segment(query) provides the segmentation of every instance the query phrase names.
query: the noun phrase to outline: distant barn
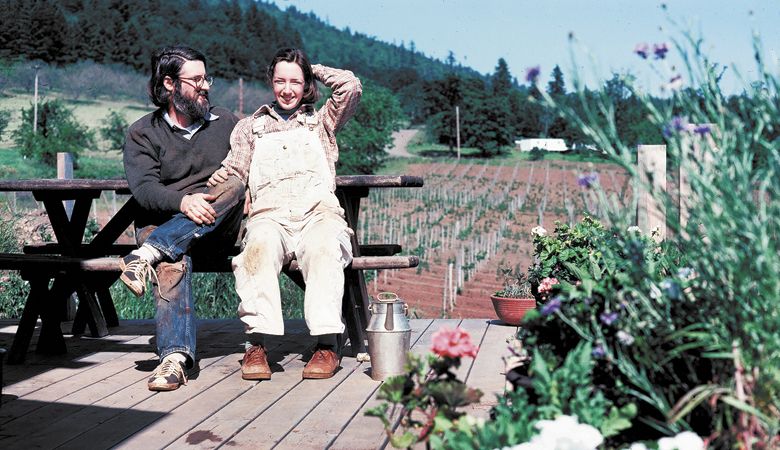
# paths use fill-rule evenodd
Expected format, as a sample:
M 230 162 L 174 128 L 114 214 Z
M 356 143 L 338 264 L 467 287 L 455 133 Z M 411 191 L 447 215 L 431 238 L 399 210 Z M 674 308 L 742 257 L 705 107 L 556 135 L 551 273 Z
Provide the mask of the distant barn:
M 558 152 L 567 151 L 568 149 L 563 139 L 554 139 L 536 138 L 534 139 L 525 139 L 515 140 L 515 146 L 524 152 L 533 150 L 534 149 L 538 149 L 548 151 L 554 151 Z

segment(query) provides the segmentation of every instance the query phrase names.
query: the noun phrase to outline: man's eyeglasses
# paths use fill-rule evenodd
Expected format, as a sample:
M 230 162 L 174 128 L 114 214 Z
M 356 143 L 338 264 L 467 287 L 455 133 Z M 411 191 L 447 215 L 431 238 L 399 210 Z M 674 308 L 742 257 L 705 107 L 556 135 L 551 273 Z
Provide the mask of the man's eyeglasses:
M 191 81 L 196 89 L 201 89 L 205 82 L 210 88 L 214 82 L 214 78 L 211 76 L 195 76 L 197 77 L 188 78 L 178 77 L 179 80 L 187 81 Z

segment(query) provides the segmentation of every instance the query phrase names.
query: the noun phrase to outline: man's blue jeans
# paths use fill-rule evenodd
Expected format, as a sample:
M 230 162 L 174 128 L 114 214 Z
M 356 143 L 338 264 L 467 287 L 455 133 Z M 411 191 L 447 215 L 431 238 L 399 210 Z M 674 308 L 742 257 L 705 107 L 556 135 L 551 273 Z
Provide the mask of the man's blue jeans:
M 170 354 L 178 352 L 188 355 L 187 367 L 192 367 L 195 359 L 196 343 L 196 321 L 194 300 L 192 290 L 192 259 L 201 257 L 206 258 L 219 258 L 226 257 L 235 244 L 243 215 L 244 185 L 236 177 L 230 177 L 228 181 L 208 191 L 219 197 L 211 204 L 217 213 L 216 222 L 210 225 L 198 225 L 181 213 L 176 214 L 169 220 L 159 226 L 151 225 L 138 230 L 136 235 L 139 243 L 148 243 L 166 255 L 166 259 L 155 266 L 159 285 L 153 289 L 156 305 L 156 337 L 158 354 L 161 359 Z

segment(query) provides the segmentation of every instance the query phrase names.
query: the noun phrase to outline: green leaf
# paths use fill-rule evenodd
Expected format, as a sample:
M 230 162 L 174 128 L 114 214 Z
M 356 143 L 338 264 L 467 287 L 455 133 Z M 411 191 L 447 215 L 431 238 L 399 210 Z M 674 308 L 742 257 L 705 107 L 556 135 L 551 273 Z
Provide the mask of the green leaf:
M 615 407 L 610 408 L 609 414 L 601 424 L 599 428 L 600 431 L 604 437 L 608 437 L 616 435 L 623 430 L 630 428 L 632 424 L 631 419 L 637 415 L 637 408 L 635 404 L 631 403 L 619 409 Z
M 395 435 L 391 436 L 390 441 L 391 445 L 395 448 L 407 448 L 412 446 L 417 440 L 416 436 L 410 432 L 406 432 L 401 435 Z

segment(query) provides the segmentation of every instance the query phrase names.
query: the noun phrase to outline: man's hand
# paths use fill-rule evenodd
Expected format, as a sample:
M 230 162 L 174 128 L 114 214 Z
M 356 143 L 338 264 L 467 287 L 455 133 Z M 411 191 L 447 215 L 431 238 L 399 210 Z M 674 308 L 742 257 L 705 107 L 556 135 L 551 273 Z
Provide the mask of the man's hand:
M 185 195 L 183 198 L 180 205 L 180 211 L 198 225 L 208 224 L 212 224 L 217 216 L 216 212 L 212 207 L 210 203 L 218 198 L 212 194 L 198 193 Z
M 207 182 L 207 187 L 213 187 L 228 180 L 228 171 L 222 167 L 214 172 L 211 176 Z

